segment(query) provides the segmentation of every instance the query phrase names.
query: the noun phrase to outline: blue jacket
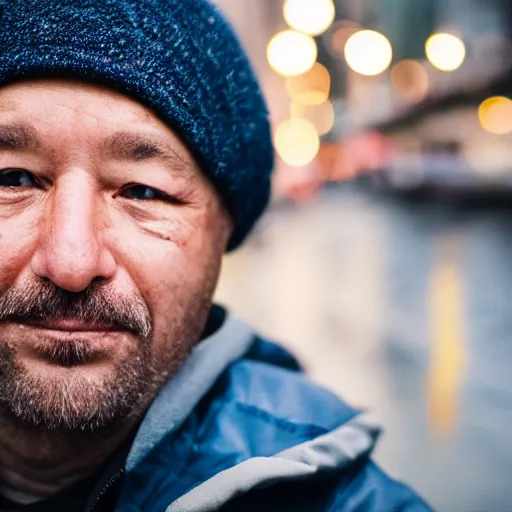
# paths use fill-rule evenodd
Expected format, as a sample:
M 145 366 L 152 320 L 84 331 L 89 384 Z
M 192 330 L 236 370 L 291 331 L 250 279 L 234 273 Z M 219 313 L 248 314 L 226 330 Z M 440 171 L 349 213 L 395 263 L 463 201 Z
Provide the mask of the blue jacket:
M 161 391 L 148 412 L 137 434 L 126 463 L 126 476 L 116 509 L 120 512 L 196 512 L 219 511 L 396 512 L 425 512 L 431 509 L 407 487 L 390 479 L 368 458 L 380 431 L 366 415 L 352 409 L 331 393 L 311 383 L 288 354 L 277 346 L 259 339 L 243 322 L 229 315 L 220 330 L 200 343 L 175 377 Z

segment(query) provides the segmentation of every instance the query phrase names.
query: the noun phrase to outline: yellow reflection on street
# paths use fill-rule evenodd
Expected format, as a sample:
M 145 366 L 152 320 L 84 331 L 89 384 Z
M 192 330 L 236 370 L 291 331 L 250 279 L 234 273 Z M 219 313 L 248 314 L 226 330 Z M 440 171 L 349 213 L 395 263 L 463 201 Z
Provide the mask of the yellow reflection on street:
M 430 425 L 435 434 L 441 437 L 448 437 L 456 429 L 459 405 L 459 392 L 462 382 L 465 359 L 463 324 L 463 307 L 464 295 L 459 264 L 460 248 L 445 240 L 440 245 L 437 249 L 435 265 L 430 279 L 429 300 L 429 313 L 431 332 L 431 361 L 429 371 L 428 394 L 428 416 Z

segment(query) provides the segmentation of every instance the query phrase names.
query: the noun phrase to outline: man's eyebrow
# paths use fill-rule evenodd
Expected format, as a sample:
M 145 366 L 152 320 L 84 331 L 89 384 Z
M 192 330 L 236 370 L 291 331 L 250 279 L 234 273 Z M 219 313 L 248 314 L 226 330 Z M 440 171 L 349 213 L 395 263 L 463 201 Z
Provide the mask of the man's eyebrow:
M 32 150 L 39 148 L 42 144 L 35 128 L 28 124 L 18 122 L 20 123 L 4 124 L 0 124 L 0 150 L 11 150 L 15 151 Z
M 161 139 L 142 134 L 129 132 L 119 132 L 108 137 L 103 143 L 104 151 L 111 157 L 115 159 L 131 161 L 143 161 L 155 159 L 165 160 L 173 169 L 189 172 L 195 170 L 193 165 L 184 159 L 173 149 L 171 145 Z

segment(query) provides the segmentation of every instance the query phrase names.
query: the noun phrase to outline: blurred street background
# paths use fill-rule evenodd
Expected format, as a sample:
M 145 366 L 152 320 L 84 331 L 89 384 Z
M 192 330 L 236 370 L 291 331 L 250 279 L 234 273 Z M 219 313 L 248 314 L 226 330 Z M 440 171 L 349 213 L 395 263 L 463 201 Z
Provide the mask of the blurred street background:
M 269 211 L 245 247 L 226 257 L 217 300 L 248 320 L 265 335 L 289 347 L 316 381 L 336 392 L 353 405 L 375 412 L 385 430 L 374 458 L 395 477 L 409 482 L 440 512 L 510 512 L 512 508 L 512 371 L 512 19 L 511 0 L 216 0 L 236 29 L 255 66 L 269 103 L 276 153 L 274 196 Z

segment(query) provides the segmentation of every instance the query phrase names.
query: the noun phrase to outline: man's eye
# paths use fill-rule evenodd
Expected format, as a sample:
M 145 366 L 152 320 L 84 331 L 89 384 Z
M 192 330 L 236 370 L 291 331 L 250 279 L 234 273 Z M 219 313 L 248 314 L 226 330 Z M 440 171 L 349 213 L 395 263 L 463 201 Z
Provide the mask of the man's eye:
M 123 191 L 122 195 L 128 198 L 140 200 L 151 200 L 160 199 L 162 195 L 156 190 L 150 187 L 141 185 L 136 185 L 128 188 Z
M 19 169 L 7 169 L 9 170 L 0 171 L 0 187 L 15 187 L 19 188 L 26 187 L 37 187 L 39 186 L 32 174 L 26 171 Z
M 159 200 L 167 202 L 177 202 L 171 197 L 151 187 L 143 185 L 133 185 L 126 189 L 122 192 L 122 196 L 130 199 L 141 200 L 145 200 L 149 201 L 154 200 Z

